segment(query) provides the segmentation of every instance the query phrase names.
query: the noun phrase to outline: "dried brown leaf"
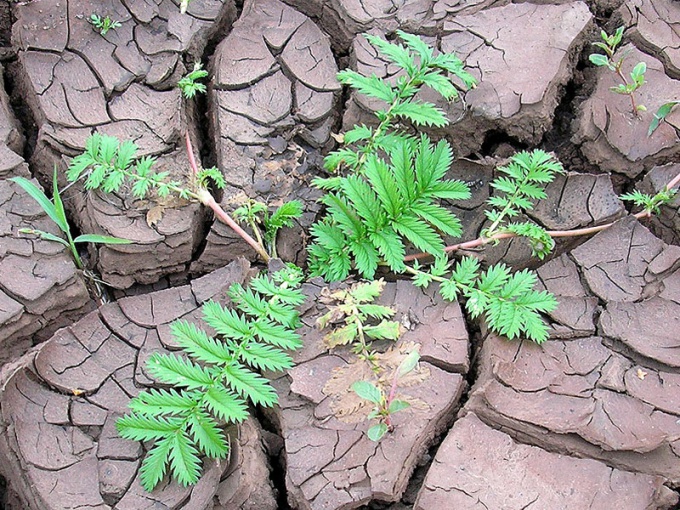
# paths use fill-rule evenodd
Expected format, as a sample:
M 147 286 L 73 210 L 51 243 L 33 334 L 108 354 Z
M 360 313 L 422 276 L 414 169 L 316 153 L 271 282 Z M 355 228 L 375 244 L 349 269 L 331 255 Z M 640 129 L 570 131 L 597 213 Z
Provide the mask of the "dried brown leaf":
M 151 227 L 155 226 L 162 218 L 164 214 L 165 207 L 161 205 L 157 205 L 148 210 L 146 217 L 147 226 Z

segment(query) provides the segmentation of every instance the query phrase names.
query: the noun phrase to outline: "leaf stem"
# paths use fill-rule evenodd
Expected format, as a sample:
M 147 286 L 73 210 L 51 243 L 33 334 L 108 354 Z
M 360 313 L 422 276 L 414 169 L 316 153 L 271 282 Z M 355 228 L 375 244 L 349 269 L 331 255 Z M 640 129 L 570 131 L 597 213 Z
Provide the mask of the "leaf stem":
M 228 226 L 256 251 L 265 263 L 270 262 L 270 257 L 261 243 L 259 243 L 236 223 L 227 212 L 222 209 L 208 190 L 201 189 L 196 193 L 191 192 L 191 196 L 195 198 L 204 205 L 212 209 L 217 218 Z M 190 138 L 188 131 L 185 136 L 188 157 L 190 165 L 195 176 L 199 174 L 198 166 L 194 154 Z
M 449 253 L 461 250 L 470 249 L 485 245 L 493 241 L 517 237 L 516 233 L 506 232 L 494 234 L 488 237 L 479 237 L 473 240 L 445 247 L 444 252 Z M 591 235 L 610 228 L 615 222 L 611 222 L 605 224 L 596 226 L 570 230 L 559 230 L 547 231 L 548 235 L 553 238 L 572 237 Z M 426 253 L 416 253 L 404 257 L 404 262 L 409 262 L 427 257 L 433 255 Z M 669 190 L 676 186 L 680 183 L 680 172 L 670 182 L 664 186 L 664 190 Z M 634 217 L 638 219 L 648 218 L 652 216 L 651 212 L 644 210 L 632 215 Z

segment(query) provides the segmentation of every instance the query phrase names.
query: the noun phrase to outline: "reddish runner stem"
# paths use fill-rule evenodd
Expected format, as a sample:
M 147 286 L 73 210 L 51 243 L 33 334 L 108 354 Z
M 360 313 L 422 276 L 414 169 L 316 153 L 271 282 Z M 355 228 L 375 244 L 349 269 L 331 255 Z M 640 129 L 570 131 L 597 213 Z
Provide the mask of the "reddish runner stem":
M 475 248 L 487 244 L 492 241 L 517 237 L 515 233 L 500 233 L 487 238 L 480 237 L 473 240 L 445 247 L 444 252 L 449 253 L 455 251 Z M 552 238 L 567 237 L 574 237 L 594 234 L 609 228 L 615 223 L 611 222 L 606 224 L 579 229 L 569 230 L 546 231 Z M 430 256 L 432 254 L 424 253 L 410 254 L 404 258 L 404 262 L 409 262 Z M 680 172 L 665 186 L 665 190 L 670 190 L 680 182 Z M 647 211 L 642 211 L 632 215 L 638 219 L 651 217 L 651 213 Z
M 196 198 L 204 205 L 212 209 L 215 215 L 219 220 L 227 225 L 255 250 L 265 263 L 269 263 L 270 257 L 262 245 L 259 243 L 234 221 L 228 213 L 222 209 L 208 190 L 204 189 L 200 189 L 195 194 Z M 199 171 L 188 131 L 185 137 L 188 157 L 190 165 L 196 177 Z

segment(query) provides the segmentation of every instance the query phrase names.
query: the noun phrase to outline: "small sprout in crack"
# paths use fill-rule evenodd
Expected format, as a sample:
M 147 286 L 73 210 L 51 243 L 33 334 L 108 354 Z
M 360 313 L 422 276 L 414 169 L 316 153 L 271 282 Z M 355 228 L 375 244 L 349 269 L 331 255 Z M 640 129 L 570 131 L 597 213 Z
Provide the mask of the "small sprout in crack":
M 642 208 L 647 215 L 660 214 L 660 207 L 663 205 L 669 205 L 675 198 L 677 194 L 677 189 L 668 189 L 665 187 L 653 196 L 636 190 L 630 193 L 622 194 L 619 198 L 624 201 L 628 201 L 633 202 L 634 205 Z
M 93 13 L 89 19 L 90 24 L 96 29 L 97 29 L 102 36 L 106 35 L 109 30 L 114 30 L 122 26 L 120 22 L 114 20 L 108 16 L 102 18 L 97 14 Z
M 267 251 L 271 257 L 276 258 L 278 257 L 276 245 L 277 235 L 280 229 L 284 227 L 293 227 L 295 219 L 299 218 L 303 212 L 303 204 L 298 200 L 293 200 L 284 203 L 270 214 L 267 204 L 251 199 L 247 199 L 245 203 L 236 209 L 233 213 L 234 218 L 241 223 L 249 226 L 253 231 L 257 240 Z
M 377 419 L 378 423 L 370 427 L 367 432 L 367 436 L 373 441 L 380 441 L 388 432 L 392 432 L 394 428 L 392 417 L 395 413 L 410 407 L 410 403 L 405 400 L 396 398 L 397 387 L 400 379 L 415 369 L 420 357 L 418 351 L 414 350 L 409 353 L 394 373 L 389 394 L 384 389 L 366 381 L 357 381 L 352 386 L 352 390 L 361 398 L 373 404 L 373 408 L 369 414 L 368 419 Z
M 178 85 L 184 97 L 188 99 L 191 99 L 195 97 L 197 93 L 206 93 L 206 85 L 198 81 L 208 76 L 208 72 L 204 70 L 201 62 L 196 62 L 192 71 L 178 81 Z
M 590 62 L 599 67 L 606 67 L 611 71 L 617 74 L 622 83 L 610 88 L 611 91 L 620 94 L 629 96 L 631 101 L 632 111 L 637 117 L 641 111 L 646 111 L 646 106 L 636 104 L 635 93 L 645 82 L 646 65 L 643 61 L 636 64 L 630 74 L 630 81 L 625 75 L 622 70 L 623 64 L 627 55 L 624 53 L 619 59 L 613 58 L 617 48 L 621 42 L 625 26 L 620 26 L 613 35 L 608 35 L 605 31 L 601 31 L 601 40 L 592 44 L 603 50 L 606 54 L 594 53 L 589 56 Z

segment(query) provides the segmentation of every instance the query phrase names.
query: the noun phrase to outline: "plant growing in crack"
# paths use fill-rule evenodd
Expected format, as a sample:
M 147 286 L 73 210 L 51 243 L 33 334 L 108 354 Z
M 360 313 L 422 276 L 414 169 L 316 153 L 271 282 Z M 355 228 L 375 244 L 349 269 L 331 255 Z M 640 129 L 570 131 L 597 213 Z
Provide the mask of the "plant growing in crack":
M 640 111 L 646 111 L 646 106 L 637 104 L 635 97 L 636 91 L 645 84 L 645 79 L 646 65 L 643 61 L 636 64 L 630 74 L 630 81 L 625 75 L 622 70 L 623 65 L 626 58 L 625 53 L 617 59 L 613 58 L 616 50 L 622 40 L 623 34 L 625 27 L 621 25 L 612 35 L 608 35 L 605 31 L 601 31 L 601 37 L 602 41 L 595 42 L 594 45 L 603 50 L 606 54 L 594 53 L 589 56 L 590 62 L 599 67 L 606 67 L 617 75 L 622 83 L 609 89 L 616 93 L 629 96 L 633 113 L 638 117 Z
M 57 182 L 57 172 L 55 167 L 53 178 L 53 195 L 51 201 L 41 189 L 28 179 L 21 177 L 15 177 L 10 179 L 27 192 L 40 206 L 48 216 L 58 227 L 65 237 L 61 237 L 45 231 L 34 229 L 20 229 L 19 233 L 35 235 L 45 240 L 57 242 L 68 248 L 77 268 L 90 278 L 95 278 L 86 268 L 79 253 L 77 245 L 85 243 L 114 244 L 128 244 L 132 241 L 115 237 L 95 234 L 82 234 L 74 238 L 70 228 Z
M 374 372 L 379 372 L 380 368 L 375 361 L 375 352 L 371 350 L 371 340 L 397 340 L 401 333 L 401 325 L 396 321 L 386 320 L 394 315 L 395 311 L 389 307 L 372 303 L 379 297 L 386 283 L 382 280 L 352 284 L 349 288 L 332 291 L 325 289 L 319 300 L 328 306 L 329 311 L 317 320 L 317 327 L 322 330 L 330 325 L 345 324 L 335 328 L 324 336 L 324 341 L 330 349 L 343 345 L 352 345 L 352 351 L 362 360 L 368 362 Z M 377 324 L 369 324 L 370 319 L 381 321 Z
M 418 351 L 414 350 L 409 353 L 399 366 L 392 377 L 392 382 L 388 394 L 383 388 L 366 381 L 356 381 L 352 386 L 352 390 L 361 398 L 373 404 L 373 408 L 369 414 L 368 419 L 377 419 L 378 423 L 370 427 L 367 432 L 367 436 L 373 441 L 380 441 L 388 432 L 392 432 L 394 428 L 392 417 L 395 413 L 410 408 L 410 402 L 396 398 L 399 380 L 413 371 L 416 367 L 420 357 Z
M 193 70 L 179 80 L 178 85 L 184 97 L 188 99 L 191 99 L 195 97 L 198 92 L 204 94 L 206 91 L 206 85 L 198 81 L 208 77 L 208 72 L 203 67 L 201 62 L 196 62 L 194 65 Z
M 363 143 L 356 149 L 344 148 L 329 155 L 326 160 L 326 168 L 337 169 L 342 162 L 350 171 L 349 175 L 316 180 L 315 185 L 330 191 L 322 200 L 327 207 L 327 216 L 312 227 L 313 244 L 308 248 L 310 271 L 331 280 L 343 280 L 353 269 L 366 278 L 372 278 L 379 265 L 387 265 L 393 272 L 413 274 L 416 285 L 425 286 L 437 281 L 443 298 L 453 301 L 462 295 L 473 318 L 483 314 L 492 330 L 512 338 L 524 335 L 539 343 L 547 338 L 547 328 L 539 314 L 555 309 L 556 301 L 549 293 L 533 291 L 536 276 L 528 270 L 513 274 L 507 266 L 499 264 L 483 272 L 475 259 L 464 259 L 452 268 L 447 260 L 443 234 L 458 237 L 462 234 L 460 220 L 439 203 L 443 200 L 463 200 L 470 197 L 466 183 L 444 178 L 452 162 L 452 149 L 444 139 L 434 146 L 426 135 L 415 137 L 394 129 L 393 121 L 400 116 L 418 125 L 445 126 L 448 121 L 441 111 L 431 104 L 418 102 L 412 99 L 422 86 L 429 86 L 446 98 L 457 96 L 456 88 L 441 71 L 447 71 L 471 85 L 475 82 L 462 68 L 462 62 L 452 55 L 437 55 L 418 37 L 400 33 L 407 48 L 375 38 L 368 39 L 379 51 L 407 73 L 394 86 L 374 76 L 367 78 L 353 72 L 345 72 L 341 79 L 366 95 L 388 102 L 388 108 L 376 114 L 380 122 L 378 128 L 357 127 L 344 134 L 345 143 Z M 502 170 L 507 176 L 496 180 L 495 187 L 505 194 L 495 197 L 488 215 L 492 223 L 478 245 L 494 241 L 502 235 L 520 235 L 528 238 L 535 253 L 544 257 L 554 245 L 543 229 L 532 223 L 508 223 L 506 219 L 532 207 L 531 200 L 545 197 L 543 187 L 562 167 L 544 152 L 520 153 Z M 422 269 L 418 263 L 407 265 L 421 255 L 405 256 L 407 242 L 436 260 L 430 271 Z
M 148 360 L 147 369 L 159 382 L 171 385 L 170 389 L 149 389 L 141 393 L 128 404 L 132 412 L 117 421 L 117 429 L 123 438 L 138 441 L 155 441 L 143 461 L 140 473 L 142 486 L 150 492 L 169 472 L 181 485 L 195 484 L 200 477 L 201 455 L 219 459 L 228 458 L 230 447 L 223 428 L 225 424 L 242 422 L 248 415 L 248 403 L 270 407 L 276 404 L 277 396 L 269 381 L 260 374 L 260 370 L 280 371 L 292 367 L 292 360 L 285 351 L 301 348 L 300 336 L 294 331 L 299 325 L 297 308 L 305 299 L 299 287 L 303 277 L 299 268 L 290 266 L 270 276 L 260 275 L 252 279 L 248 286 L 233 284 L 228 293 L 236 310 L 226 308 L 211 300 L 203 305 L 203 320 L 215 333 L 214 337 L 194 324 L 179 319 L 171 325 L 172 335 L 183 351 L 183 355 L 154 353 Z
M 293 227 L 293 221 L 301 216 L 303 212 L 303 204 L 298 200 L 293 200 L 284 203 L 271 213 L 267 204 L 251 199 L 247 199 L 245 203 L 233 211 L 233 215 L 236 220 L 249 226 L 254 233 L 257 241 L 260 245 L 264 246 L 268 253 L 273 259 L 278 257 L 276 245 L 277 235 L 280 229 L 284 227 Z
M 107 34 L 109 30 L 114 30 L 122 26 L 120 22 L 114 20 L 108 16 L 102 17 L 95 13 L 92 13 L 88 21 L 91 25 L 103 36 Z
M 67 178 L 71 181 L 84 179 L 85 190 L 99 189 L 108 193 L 119 192 L 125 183 L 131 183 L 131 192 L 134 197 L 142 198 L 154 191 L 161 197 L 166 197 L 172 193 L 183 199 L 198 202 L 210 208 L 218 219 L 226 224 L 251 246 L 260 256 L 265 263 L 271 258 L 263 244 L 257 241 L 244 231 L 232 217 L 222 209 L 208 189 L 211 184 L 220 189 L 224 187 L 225 183 L 222 173 L 216 168 L 198 168 L 188 132 L 186 136 L 186 147 L 192 171 L 186 185 L 181 182 L 169 179 L 167 172 L 154 172 L 152 168 L 155 160 L 147 156 L 136 159 L 137 147 L 132 141 L 121 142 L 114 137 L 94 133 L 87 139 L 85 151 L 72 159 L 67 172 Z

